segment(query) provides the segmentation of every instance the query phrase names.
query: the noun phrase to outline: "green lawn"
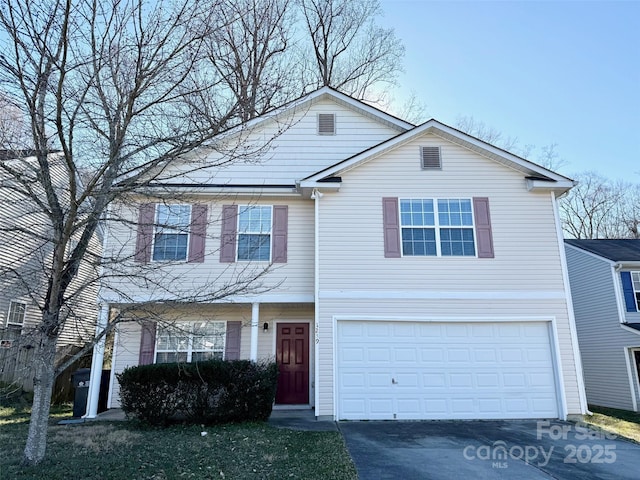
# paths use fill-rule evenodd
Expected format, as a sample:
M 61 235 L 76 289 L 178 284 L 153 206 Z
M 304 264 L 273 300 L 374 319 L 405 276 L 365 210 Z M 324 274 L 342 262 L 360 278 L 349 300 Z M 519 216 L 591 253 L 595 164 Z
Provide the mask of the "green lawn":
M 339 432 L 300 432 L 273 428 L 265 424 L 238 424 L 213 427 L 179 426 L 168 428 L 145 428 L 126 422 L 92 422 L 75 425 L 60 426 L 55 423 L 70 413 L 68 409 L 58 409 L 53 412 L 50 424 L 47 456 L 43 463 L 34 468 L 20 468 L 19 463 L 27 432 L 29 413 L 28 409 L 0 407 L 0 479 L 156 479 L 357 479 L 357 474 Z
M 601 407 L 590 404 L 589 408 L 595 415 L 584 417 L 585 422 L 596 426 L 620 436 L 625 437 L 634 441 L 640 443 L 640 413 L 623 410 Z

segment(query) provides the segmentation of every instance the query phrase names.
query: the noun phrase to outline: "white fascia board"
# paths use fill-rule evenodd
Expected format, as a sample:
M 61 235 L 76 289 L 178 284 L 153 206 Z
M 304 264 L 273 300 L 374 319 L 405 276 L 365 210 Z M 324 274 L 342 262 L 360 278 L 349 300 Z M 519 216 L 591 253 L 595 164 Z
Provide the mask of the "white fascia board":
M 194 305 L 227 304 L 277 303 L 305 303 L 314 304 L 314 292 L 309 293 L 289 294 L 270 294 L 268 293 L 248 296 L 231 296 L 209 302 L 193 302 L 191 303 L 185 302 L 183 306 Z M 147 306 L 155 301 L 167 301 L 166 297 L 156 299 L 150 296 L 132 296 L 129 298 L 123 298 L 112 292 L 112 296 L 106 297 L 102 297 L 104 301 L 115 307 L 122 306 L 133 306 L 139 303 Z
M 619 261 L 621 262 L 616 262 L 615 267 L 616 270 L 619 271 L 626 268 L 632 269 L 636 268 L 640 268 L 640 261 Z

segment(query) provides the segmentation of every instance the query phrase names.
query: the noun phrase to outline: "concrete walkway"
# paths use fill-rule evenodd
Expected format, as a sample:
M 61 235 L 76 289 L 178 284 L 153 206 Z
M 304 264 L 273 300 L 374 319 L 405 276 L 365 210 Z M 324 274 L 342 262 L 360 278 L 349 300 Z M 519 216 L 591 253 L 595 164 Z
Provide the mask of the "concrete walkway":
M 268 420 L 268 424 L 277 428 L 281 428 L 304 431 L 339 431 L 336 422 L 325 420 L 317 420 L 313 409 L 286 410 L 282 409 L 273 410 L 271 415 Z M 59 424 L 75 424 L 94 421 L 126 421 L 124 412 L 120 409 L 111 409 L 104 412 L 99 413 L 95 419 L 71 419 L 59 421 Z

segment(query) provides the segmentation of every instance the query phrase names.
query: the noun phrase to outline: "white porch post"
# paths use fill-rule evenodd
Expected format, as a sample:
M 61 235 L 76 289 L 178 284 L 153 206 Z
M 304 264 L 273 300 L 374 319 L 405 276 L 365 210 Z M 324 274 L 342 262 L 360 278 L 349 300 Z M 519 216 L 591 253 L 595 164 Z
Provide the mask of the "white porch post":
M 250 361 L 256 362 L 258 358 L 258 344 L 259 322 L 259 303 L 253 303 L 252 306 L 251 331 L 251 338 Z
M 86 415 L 82 418 L 95 418 L 97 413 L 104 355 L 105 337 L 103 336 L 94 346 L 91 367 L 89 389 L 88 393 L 87 408 Z M 107 326 L 109 311 L 109 304 L 101 304 L 99 310 L 96 329 L 96 336 L 100 335 Z

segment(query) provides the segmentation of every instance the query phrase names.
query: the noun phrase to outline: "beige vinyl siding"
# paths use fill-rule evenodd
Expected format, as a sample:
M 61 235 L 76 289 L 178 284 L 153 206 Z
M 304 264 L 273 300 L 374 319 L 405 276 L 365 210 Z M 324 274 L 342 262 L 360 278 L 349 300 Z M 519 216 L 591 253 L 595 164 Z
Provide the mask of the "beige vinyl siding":
M 208 206 L 209 219 L 205 245 L 205 261 L 201 263 L 175 262 L 152 262 L 143 265 L 133 261 L 136 239 L 137 206 L 122 206 L 112 214 L 124 217 L 125 222 L 109 222 L 108 254 L 128 261 L 116 267 L 129 272 L 129 276 L 112 278 L 107 277 L 105 296 L 111 301 L 127 303 L 129 299 L 167 298 L 171 295 L 189 297 L 200 291 L 220 289 L 235 282 L 240 278 L 249 279 L 259 275 L 268 268 L 268 273 L 252 283 L 247 295 L 257 292 L 267 296 L 272 294 L 305 295 L 313 297 L 314 264 L 312 255 L 314 242 L 313 211 L 313 201 L 290 197 L 268 197 L 255 199 L 227 198 L 219 199 L 211 197 L 194 200 Z M 288 205 L 288 219 L 287 262 L 270 265 L 266 262 L 250 262 L 220 263 L 220 239 L 222 206 L 234 203 L 240 205 Z M 179 202 L 189 203 L 191 199 L 183 199 Z
M 47 289 L 48 278 L 45 272 L 50 268 L 52 259 L 52 244 L 43 242 L 34 236 L 51 237 L 52 228 L 49 219 L 42 213 L 41 209 L 7 188 L 0 188 L 0 197 L 2 201 L 2 213 L 0 217 L 0 297 L 0 339 L 6 324 L 9 307 L 11 300 L 21 301 L 27 304 L 25 322 L 21 331 L 26 334 L 41 322 L 41 309 Z M 71 345 L 81 345 L 93 336 L 97 314 L 97 271 L 88 261 L 82 261 L 78 274 L 67 290 L 66 297 L 70 299 L 68 303 L 71 313 L 60 332 L 57 345 L 59 350 Z M 55 157 L 51 156 L 50 164 L 53 181 L 59 191 L 60 199 L 63 205 L 69 201 L 67 185 L 63 168 Z M 96 235 L 90 240 L 90 251 L 99 254 L 101 249 L 101 239 Z M 30 233 L 13 230 L 17 226 L 27 229 Z M 27 164 L 36 159 L 23 159 Z M 7 181 L 3 176 L 0 182 Z
M 195 305 L 178 310 L 167 312 L 161 316 L 168 321 L 176 322 L 201 321 L 240 321 L 242 325 L 241 332 L 241 346 L 240 359 L 250 359 L 251 337 L 251 322 L 252 308 L 250 304 L 232 305 L 219 304 L 217 305 Z M 308 322 L 313 332 L 313 305 L 307 304 L 286 305 L 282 304 L 262 304 L 259 311 L 258 342 L 258 359 L 275 360 L 275 335 L 277 322 Z M 115 374 L 120 373 L 127 367 L 138 365 L 141 336 L 141 328 L 137 322 L 125 322 L 118 325 L 114 348 L 114 355 L 110 388 L 110 403 L 109 408 L 119 408 L 119 386 Z M 313 362 L 313 343 L 310 338 L 311 349 L 309 361 Z M 265 322 L 269 323 L 269 328 L 267 332 L 262 329 Z M 311 372 L 313 367 L 311 362 Z
M 299 180 L 399 134 L 399 130 L 345 106 L 329 100 L 324 100 L 277 121 L 270 121 L 232 141 L 220 150 L 207 152 L 203 149 L 193 154 L 181 165 L 176 164 L 168 172 L 168 181 L 181 183 L 181 179 L 175 177 L 176 172 L 181 172 L 188 182 L 222 184 L 276 184 L 293 185 Z M 336 113 L 336 135 L 317 135 L 317 117 L 318 113 Z M 217 166 L 194 171 L 194 166 L 215 165 Z M 243 142 L 242 150 L 238 148 L 239 141 Z M 224 164 L 230 157 L 235 160 Z
M 333 415 L 333 317 L 345 315 L 402 317 L 448 319 L 461 316 L 470 319 L 531 319 L 536 318 L 555 319 L 563 368 L 562 372 L 569 414 L 580 413 L 578 385 L 573 352 L 552 199 L 550 193 L 529 193 L 522 174 L 456 145 L 451 144 L 433 135 L 425 135 L 343 174 L 340 193 L 326 193 L 320 201 L 320 284 L 319 349 L 322 368 L 320 375 L 320 415 Z M 489 197 L 495 259 L 460 257 L 420 257 L 384 258 L 382 218 L 382 197 L 419 198 L 470 198 Z M 442 146 L 442 170 L 421 170 L 419 151 L 421 146 Z M 427 292 L 433 297 L 419 299 L 422 292 Z
M 627 347 L 640 347 L 640 335 L 621 328 L 616 292 L 613 281 L 620 282 L 620 273 L 614 271 L 610 262 L 568 245 L 566 251 L 578 336 L 583 364 L 587 400 L 591 404 L 620 409 L 633 410 L 632 390 L 630 385 L 637 385 L 635 374 L 630 382 L 625 355 L 628 355 Z M 632 368 L 636 367 L 631 361 Z

